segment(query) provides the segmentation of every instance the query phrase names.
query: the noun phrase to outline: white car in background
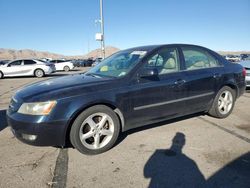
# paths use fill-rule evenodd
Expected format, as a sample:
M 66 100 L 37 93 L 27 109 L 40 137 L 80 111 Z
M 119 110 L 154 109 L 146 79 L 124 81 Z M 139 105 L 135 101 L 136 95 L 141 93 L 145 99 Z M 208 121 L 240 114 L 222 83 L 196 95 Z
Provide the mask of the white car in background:
M 70 61 L 64 60 L 53 60 L 49 61 L 49 62 L 54 64 L 56 69 L 56 71 L 63 71 L 67 72 L 73 69 L 74 68 L 74 64 Z
M 249 87 L 250 87 L 250 60 L 244 60 L 246 61 L 241 61 L 240 63 L 246 70 L 246 79 L 245 77 L 246 81 L 246 86 Z
M 0 66 L 0 78 L 8 77 L 25 76 L 31 76 L 42 77 L 46 75 L 48 75 L 52 73 L 56 70 L 54 65 L 50 63 L 43 62 L 38 60 L 28 59 L 24 59 L 26 60 L 15 60 Z
M 225 59 L 231 62 L 236 62 L 240 61 L 240 56 L 236 55 L 228 55 L 224 58 L 227 58 Z

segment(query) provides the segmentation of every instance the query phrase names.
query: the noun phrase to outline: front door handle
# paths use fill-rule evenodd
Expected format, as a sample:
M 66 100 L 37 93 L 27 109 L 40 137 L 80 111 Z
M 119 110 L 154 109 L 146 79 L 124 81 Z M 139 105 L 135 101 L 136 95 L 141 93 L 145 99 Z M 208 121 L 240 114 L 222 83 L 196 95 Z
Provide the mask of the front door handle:
M 222 75 L 219 73 L 214 73 L 213 77 L 216 79 L 220 78 Z

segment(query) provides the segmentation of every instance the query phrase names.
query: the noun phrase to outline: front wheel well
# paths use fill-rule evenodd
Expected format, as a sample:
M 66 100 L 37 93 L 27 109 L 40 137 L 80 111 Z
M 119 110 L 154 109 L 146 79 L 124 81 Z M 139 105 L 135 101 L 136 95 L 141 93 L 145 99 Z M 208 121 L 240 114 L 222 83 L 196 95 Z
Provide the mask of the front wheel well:
M 122 112 L 115 106 L 109 103 L 95 103 L 97 104 L 92 104 L 80 109 L 81 110 L 79 110 L 73 115 L 68 124 L 65 136 L 65 146 L 72 146 L 71 142 L 70 141 L 70 131 L 73 124 L 76 118 L 85 110 L 91 107 L 98 105 L 103 105 L 108 107 L 112 109 L 116 114 L 119 120 L 121 128 L 120 130 L 122 131 L 124 127 L 124 118 Z

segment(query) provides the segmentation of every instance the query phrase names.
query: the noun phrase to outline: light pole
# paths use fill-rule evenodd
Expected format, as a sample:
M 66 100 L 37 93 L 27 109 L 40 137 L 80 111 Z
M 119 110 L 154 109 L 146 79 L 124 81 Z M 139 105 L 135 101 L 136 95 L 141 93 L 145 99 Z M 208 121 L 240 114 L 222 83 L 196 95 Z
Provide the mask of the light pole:
M 102 38 L 101 39 L 101 45 L 102 57 L 104 60 L 105 56 L 105 48 L 104 33 L 104 24 L 103 9 L 103 0 L 100 0 L 100 17 L 101 31 Z

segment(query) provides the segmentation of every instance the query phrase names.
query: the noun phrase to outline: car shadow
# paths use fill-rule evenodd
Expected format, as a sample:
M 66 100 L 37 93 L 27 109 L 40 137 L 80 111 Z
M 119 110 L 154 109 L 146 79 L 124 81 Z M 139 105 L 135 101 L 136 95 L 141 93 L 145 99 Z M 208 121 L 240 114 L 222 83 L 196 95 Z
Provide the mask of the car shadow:
M 196 117 L 204 115 L 207 115 L 203 112 L 199 112 L 201 113 L 190 114 L 192 115 L 187 115 L 185 116 L 172 119 L 163 121 L 157 123 L 145 125 L 137 128 L 134 128 L 130 130 L 123 132 L 121 132 L 119 137 L 115 145 L 116 146 L 118 145 L 128 136 L 135 133 L 146 130 L 151 129 L 162 126 L 168 126 L 166 125 L 181 121 Z
M 250 152 L 244 154 L 238 158 L 227 164 L 220 169 L 211 176 L 206 180 L 204 176 L 198 167 L 194 160 L 189 157 L 182 152 L 184 146 L 186 142 L 185 135 L 178 131 L 172 140 L 172 144 L 170 148 L 164 149 L 158 149 L 154 152 L 146 163 L 144 167 L 144 177 L 150 179 L 150 182 L 148 188 L 183 187 L 196 187 L 201 188 L 205 187 L 210 188 L 210 187 L 217 188 L 225 187 L 230 188 L 249 187 L 250 183 Z
M 6 114 L 6 110 L 0 110 L 0 132 L 5 129 L 8 125 L 7 124 Z
M 126 137 L 132 134 L 134 134 L 138 132 L 154 128 L 161 126 L 166 126 L 168 124 L 174 123 L 180 121 L 181 121 L 192 118 L 203 115 L 207 115 L 203 112 L 199 113 L 188 115 L 182 117 L 176 118 L 169 120 L 164 121 L 152 124 L 145 125 L 140 127 L 134 128 L 124 132 L 121 132 L 116 142 L 112 148 L 116 147 L 118 145 L 123 142 L 124 139 L 126 139 Z M 71 143 L 69 139 L 66 139 L 66 142 L 64 148 L 74 148 L 74 147 Z M 55 146 L 53 147 L 60 148 L 61 148 L 61 146 Z M 69 135 L 69 132 L 66 134 Z M 69 137 L 68 135 L 67 137 Z
M 213 174 L 207 181 L 207 187 L 219 187 L 236 188 L 243 187 L 241 188 L 250 187 L 250 152 L 247 152 L 231 162 L 230 162 Z

